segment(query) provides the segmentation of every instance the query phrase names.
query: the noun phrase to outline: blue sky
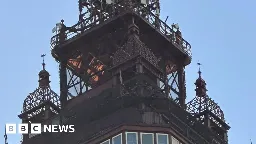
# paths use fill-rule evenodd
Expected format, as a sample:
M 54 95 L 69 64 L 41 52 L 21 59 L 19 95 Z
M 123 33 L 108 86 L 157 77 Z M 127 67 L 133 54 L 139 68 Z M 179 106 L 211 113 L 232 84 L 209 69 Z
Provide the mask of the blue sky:
M 168 14 L 169 16 L 168 24 L 179 23 L 181 29 L 184 37 L 192 45 L 193 61 L 186 69 L 187 93 L 187 100 L 191 100 L 195 95 L 194 88 L 195 90 L 194 82 L 197 77 L 197 72 L 198 68 L 196 64 L 199 60 L 202 64 L 202 74 L 207 83 L 208 93 L 221 107 L 225 113 L 226 120 L 230 125 L 229 138 L 230 144 L 249 144 L 252 138 L 256 144 L 255 121 L 256 117 L 255 113 L 256 107 L 255 103 L 256 99 L 254 91 L 256 78 L 255 59 L 255 38 L 256 28 L 255 9 L 256 1 L 250 0 L 238 0 L 234 1 L 228 0 L 216 0 L 212 1 L 208 0 L 181 0 L 177 1 L 171 0 L 162 0 L 161 9 L 161 16 L 163 21 Z M 3 100 L 0 106 L 0 111 L 3 115 L 0 120 L 0 135 L 4 135 L 4 127 L 5 123 L 10 122 L 19 123 L 20 121 L 17 116 L 22 109 L 22 105 L 23 101 L 27 95 L 38 87 L 38 73 L 42 68 L 41 64 L 42 60 L 40 55 L 46 52 L 46 68 L 51 74 L 51 83 L 52 89 L 59 93 L 58 65 L 50 55 L 50 39 L 52 35 L 51 31 L 55 24 L 64 18 L 66 25 L 72 25 L 76 23 L 78 19 L 78 5 L 77 1 L 65 0 L 47 0 L 41 1 L 27 0 L 23 1 L 13 0 L 1 0 L 0 9 L 0 17 L 2 20 L 0 24 L 0 30 L 2 34 L 0 36 L 1 43 L 0 48 L 0 60 L 2 64 L 0 74 L 1 84 L 1 99 Z M 9 144 L 17 144 L 20 139 L 20 135 L 9 135 Z

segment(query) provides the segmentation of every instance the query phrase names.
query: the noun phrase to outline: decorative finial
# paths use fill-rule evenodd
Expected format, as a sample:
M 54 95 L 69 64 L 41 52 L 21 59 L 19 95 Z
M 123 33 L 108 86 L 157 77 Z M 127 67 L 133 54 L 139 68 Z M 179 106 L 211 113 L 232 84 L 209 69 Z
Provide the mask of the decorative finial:
M 42 62 L 43 70 L 45 70 L 45 65 L 44 58 L 46 55 L 47 54 L 42 54 L 41 56 L 43 59 L 43 64 Z
M 252 144 L 252 140 L 250 139 L 251 144 Z
M 197 64 L 199 67 L 198 73 L 200 78 L 201 78 L 201 73 L 202 73 L 200 69 L 201 64 L 202 65 L 199 61 Z

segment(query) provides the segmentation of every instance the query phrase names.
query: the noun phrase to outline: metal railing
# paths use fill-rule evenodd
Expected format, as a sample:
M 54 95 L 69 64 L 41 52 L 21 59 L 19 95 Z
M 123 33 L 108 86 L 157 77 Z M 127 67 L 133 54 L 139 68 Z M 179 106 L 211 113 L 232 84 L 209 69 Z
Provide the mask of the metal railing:
M 134 12 L 138 15 L 140 16 L 146 21 L 153 27 L 162 34 L 168 39 L 172 41 L 176 46 L 184 52 L 190 57 L 192 57 L 191 49 L 191 45 L 185 40 L 182 37 L 178 38 L 175 36 L 175 32 L 173 28 L 170 27 L 157 16 L 150 11 L 145 8 L 145 7 L 135 5 L 137 6 L 129 10 Z M 89 19 L 89 18 L 79 22 L 66 30 L 65 31 L 66 40 L 61 44 L 65 44 L 66 42 L 71 40 L 77 37 L 86 31 L 100 24 L 105 21 L 109 20 L 111 18 L 127 12 L 127 9 L 125 9 L 119 13 L 114 12 L 108 15 L 108 17 L 104 17 L 100 19 L 97 19 L 90 23 L 88 23 Z M 51 38 L 51 47 L 53 50 L 56 46 L 60 44 L 59 38 L 60 34 L 61 33 L 58 33 Z M 74 30 L 76 30 L 79 29 L 83 31 L 78 32 L 74 32 Z M 121 7 L 116 4 L 117 6 L 115 7 L 120 8 Z M 146 16 L 145 14 L 146 11 Z

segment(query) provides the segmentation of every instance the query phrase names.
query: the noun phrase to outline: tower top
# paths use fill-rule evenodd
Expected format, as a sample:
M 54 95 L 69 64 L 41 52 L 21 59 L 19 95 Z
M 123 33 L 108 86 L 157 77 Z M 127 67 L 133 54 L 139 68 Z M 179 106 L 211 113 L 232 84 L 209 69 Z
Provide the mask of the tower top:
M 160 4 L 159 0 L 113 0 L 78 0 L 79 10 L 79 20 L 80 22 L 83 21 L 88 18 L 87 15 L 90 14 L 90 17 L 94 19 L 95 22 L 99 20 L 100 19 L 106 19 L 110 17 L 112 15 L 120 12 L 125 9 L 129 9 L 141 7 L 144 7 L 158 17 L 159 17 L 160 13 Z
M 43 69 L 39 72 L 39 76 L 42 75 L 48 75 L 49 77 L 49 73 L 46 71 L 45 66 L 46 65 L 44 59 L 44 58 L 46 55 L 47 54 L 42 54 L 41 56 L 43 59 L 43 61 L 42 65 Z
M 202 63 L 197 63 L 199 66 L 199 70 L 198 72 L 199 76 L 195 83 L 196 87 L 195 92 L 196 90 L 196 95 L 194 99 L 187 103 L 187 111 L 209 128 L 215 133 L 219 135 L 224 141 L 227 141 L 227 132 L 230 128 L 231 127 L 227 125 L 225 121 L 224 113 L 221 109 L 219 105 L 207 95 L 206 82 L 202 79 L 200 67 Z
M 33 92 L 28 95 L 25 99 L 23 105 L 23 110 L 19 116 L 22 120 L 26 120 L 26 121 L 30 120 L 34 120 L 34 122 L 41 122 L 45 120 L 54 115 L 59 113 L 60 107 L 59 97 L 50 87 L 50 81 L 49 79 L 50 75 L 47 70 L 46 72 L 44 58 L 47 54 L 43 54 L 40 56 L 44 59 L 43 60 L 42 64 L 43 68 L 39 73 L 39 81 L 38 79 L 39 84 L 38 88 Z
M 206 95 L 206 90 L 207 92 L 206 87 L 206 83 L 204 79 L 202 78 L 201 65 L 203 65 L 199 62 L 196 64 L 199 66 L 198 75 L 199 75 L 195 83 L 196 87 L 196 91 L 198 95 L 199 94 L 198 92 L 199 90 L 203 92 L 204 93 L 200 93 L 201 94 L 197 96 L 201 96 Z

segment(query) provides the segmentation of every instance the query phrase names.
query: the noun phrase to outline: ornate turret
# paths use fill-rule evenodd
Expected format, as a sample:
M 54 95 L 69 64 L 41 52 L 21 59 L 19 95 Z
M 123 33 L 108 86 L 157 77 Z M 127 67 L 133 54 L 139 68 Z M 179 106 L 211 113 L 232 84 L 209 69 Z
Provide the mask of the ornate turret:
M 28 95 L 24 101 L 23 106 L 23 110 L 21 114 L 19 116 L 20 119 L 22 119 L 22 123 L 41 123 L 48 119 L 56 114 L 58 114 L 60 110 L 60 106 L 59 97 L 55 92 L 51 90 L 49 77 L 50 75 L 48 71 L 46 71 L 45 67 L 44 58 L 45 54 L 40 56 L 43 57 L 43 62 L 42 64 L 43 68 L 39 73 L 39 87 L 33 92 Z M 23 137 L 23 141 L 25 141 L 30 137 L 33 135 L 26 136 L 28 135 L 24 135 Z
M 202 73 L 200 69 L 200 67 L 199 68 L 199 71 L 198 72 L 199 76 L 195 83 L 196 87 L 195 92 L 196 90 L 196 96 L 201 97 L 207 96 L 206 95 L 207 90 L 206 87 L 206 83 L 201 76 L 201 72 Z M 199 62 L 198 65 L 200 66 L 201 64 Z
M 39 82 L 38 80 L 39 84 L 39 87 L 49 87 L 50 81 L 49 79 L 50 75 L 48 72 L 48 71 L 45 70 L 45 66 L 44 59 L 43 60 L 43 64 L 42 62 L 43 69 L 39 72 L 38 76 L 39 74 Z M 42 55 L 43 58 L 45 55 Z
M 196 97 L 189 102 L 188 102 L 187 106 L 187 110 L 199 121 L 206 126 L 217 135 L 222 139 L 227 142 L 228 140 L 227 135 L 227 131 L 231 128 L 226 124 L 223 111 L 221 109 L 215 101 L 210 98 L 207 94 L 206 84 L 205 80 L 201 77 L 200 63 L 198 63 L 199 67 L 199 71 L 198 72 L 199 76 L 195 83 L 196 87 L 195 92 L 196 90 Z

